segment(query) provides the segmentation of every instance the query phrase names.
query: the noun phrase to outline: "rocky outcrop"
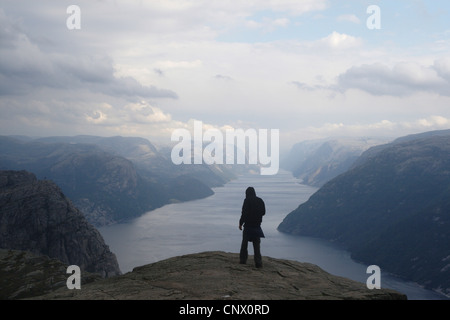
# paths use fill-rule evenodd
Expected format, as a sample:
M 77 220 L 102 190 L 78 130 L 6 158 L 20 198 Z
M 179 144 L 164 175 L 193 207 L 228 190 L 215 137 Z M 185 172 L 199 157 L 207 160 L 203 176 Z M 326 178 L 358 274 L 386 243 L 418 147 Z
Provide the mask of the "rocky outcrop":
M 62 192 L 56 184 L 50 181 L 39 181 L 33 174 L 23 171 L 0 171 L 0 248 L 29 251 L 35 254 L 47 256 L 58 259 L 64 263 L 77 265 L 83 270 L 100 274 L 103 278 L 121 274 L 116 257 L 109 249 L 100 233 L 88 222 L 84 216 Z
M 263 257 L 264 267 L 256 269 L 252 264 L 240 265 L 238 254 L 221 252 L 202 252 L 173 258 L 135 268 L 132 272 L 116 277 L 93 282 L 82 286 L 80 290 L 70 290 L 62 288 L 48 294 L 37 297 L 35 299 L 46 299 L 111 300 L 145 299 L 152 300 L 304 300 L 344 300 L 348 299 L 365 300 L 405 300 L 406 296 L 390 289 L 368 290 L 366 285 L 355 281 L 329 274 L 313 264 Z
M 49 258 L 49 256 L 37 255 L 24 251 L 0 249 L 0 300 L 24 299 L 52 292 L 60 288 L 67 288 L 66 282 L 70 274 L 67 274 L 67 265 L 56 259 Z M 97 280 L 101 279 L 100 275 L 83 272 L 81 282 L 82 285 Z

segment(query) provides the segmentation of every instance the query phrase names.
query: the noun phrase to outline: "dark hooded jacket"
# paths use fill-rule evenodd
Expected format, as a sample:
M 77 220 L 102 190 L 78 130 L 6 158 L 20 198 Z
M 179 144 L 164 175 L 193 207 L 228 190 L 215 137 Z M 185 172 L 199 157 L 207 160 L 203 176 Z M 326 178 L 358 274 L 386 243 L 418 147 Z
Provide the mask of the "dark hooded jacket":
M 242 227 L 243 224 L 246 229 L 250 227 L 256 228 L 260 227 L 262 222 L 262 218 L 266 213 L 264 201 L 260 198 L 256 196 L 256 193 L 253 187 L 249 187 L 246 191 L 246 197 L 244 201 L 242 209 L 242 214 L 239 223 Z

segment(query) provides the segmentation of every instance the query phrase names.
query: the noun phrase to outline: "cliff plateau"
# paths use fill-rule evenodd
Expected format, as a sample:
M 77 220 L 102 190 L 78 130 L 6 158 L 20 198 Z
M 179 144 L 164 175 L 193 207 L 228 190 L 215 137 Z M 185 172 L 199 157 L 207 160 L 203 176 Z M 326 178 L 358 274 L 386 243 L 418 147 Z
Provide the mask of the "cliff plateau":
M 63 287 L 50 293 L 34 298 L 42 300 L 62 299 L 67 300 L 169 300 L 349 300 L 406 300 L 405 295 L 389 289 L 369 290 L 366 285 L 355 281 L 329 274 L 313 264 L 263 257 L 264 267 L 257 270 L 251 263 L 245 265 L 239 264 L 238 254 L 221 252 L 205 252 L 181 256 L 134 268 L 132 272 L 119 276 L 92 282 L 82 286 L 80 290 L 69 290 Z

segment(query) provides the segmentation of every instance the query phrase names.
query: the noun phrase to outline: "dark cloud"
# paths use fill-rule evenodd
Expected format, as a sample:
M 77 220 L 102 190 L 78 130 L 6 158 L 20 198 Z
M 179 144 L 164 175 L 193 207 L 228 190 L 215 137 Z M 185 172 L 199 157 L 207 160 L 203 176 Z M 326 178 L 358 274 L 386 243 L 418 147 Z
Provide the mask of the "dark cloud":
M 400 62 L 391 67 L 381 63 L 367 64 L 358 66 L 354 66 L 338 76 L 335 84 L 329 84 L 325 85 L 317 84 L 313 85 L 298 81 L 291 81 L 290 84 L 294 85 L 300 90 L 310 92 L 321 90 L 325 90 L 343 93 L 351 89 L 356 89 L 361 90 L 376 96 L 408 96 L 417 92 L 427 92 L 437 94 L 444 96 L 450 96 L 450 59 L 446 59 L 436 60 L 432 66 L 424 66 L 417 63 L 405 62 Z
M 102 94 L 125 98 L 129 100 L 134 101 L 144 98 L 177 98 L 177 94 L 170 90 L 160 89 L 153 86 L 144 86 L 135 79 L 130 77 L 115 77 L 114 72 L 114 63 L 111 58 L 103 54 L 89 54 L 73 55 L 69 53 L 46 53 L 35 43 L 27 35 L 16 22 L 6 16 L 2 10 L 0 13 L 0 95 L 20 95 L 32 92 L 33 90 L 47 87 L 65 90 L 87 89 Z
M 160 69 L 158 68 L 154 68 L 153 70 L 156 74 L 160 76 L 164 76 L 164 72 Z
M 345 91 L 351 89 L 359 89 L 378 96 L 386 95 L 393 96 L 404 96 L 423 91 L 427 92 L 436 93 L 445 96 L 450 96 L 450 81 L 448 63 L 438 61 L 432 66 L 423 66 L 417 63 L 411 63 L 403 62 L 390 67 L 380 63 L 352 67 L 338 77 L 338 90 Z

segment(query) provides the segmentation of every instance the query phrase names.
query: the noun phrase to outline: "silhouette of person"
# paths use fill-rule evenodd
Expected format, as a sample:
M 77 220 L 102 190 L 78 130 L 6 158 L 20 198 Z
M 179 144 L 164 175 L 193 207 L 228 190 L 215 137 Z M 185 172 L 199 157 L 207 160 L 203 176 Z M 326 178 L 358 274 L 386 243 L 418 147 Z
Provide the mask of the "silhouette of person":
M 239 222 L 239 227 L 240 231 L 244 227 L 240 253 L 240 264 L 246 264 L 248 256 L 248 242 L 252 242 L 254 251 L 254 261 L 257 268 L 262 268 L 262 259 L 260 247 L 261 240 L 260 239 L 265 237 L 261 227 L 262 218 L 265 214 L 265 205 L 263 200 L 257 196 L 254 188 L 249 186 L 246 190 L 246 197 L 243 203 L 241 216 Z

